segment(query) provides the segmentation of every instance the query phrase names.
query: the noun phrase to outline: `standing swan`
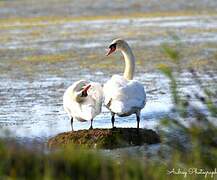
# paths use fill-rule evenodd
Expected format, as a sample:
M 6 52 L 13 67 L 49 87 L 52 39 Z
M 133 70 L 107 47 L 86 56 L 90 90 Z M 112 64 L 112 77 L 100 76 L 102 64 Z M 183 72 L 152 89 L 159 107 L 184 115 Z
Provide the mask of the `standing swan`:
M 137 129 L 139 129 L 140 117 L 140 111 L 144 108 L 146 101 L 146 96 L 144 88 L 142 84 L 137 81 L 133 80 L 132 80 L 134 75 L 135 67 L 135 58 L 130 47 L 129 46 L 126 41 L 119 39 L 117 39 L 113 41 L 109 47 L 109 51 L 107 54 L 107 56 L 114 52 L 115 50 L 119 50 L 123 54 L 125 62 L 125 68 L 123 76 L 117 75 L 113 75 L 111 79 L 106 82 L 103 88 L 105 101 L 104 100 L 105 105 L 111 112 L 112 117 L 111 118 L 112 126 L 114 129 L 115 115 L 116 114 L 121 117 L 128 116 L 132 114 L 136 114 L 137 120 Z
M 95 82 L 88 83 L 88 82 L 84 80 L 80 80 L 71 85 L 65 92 L 63 98 L 63 105 L 64 109 L 68 114 L 71 120 L 71 126 L 73 131 L 73 122 L 74 120 L 83 121 L 91 121 L 91 124 L 90 129 L 93 129 L 92 123 L 94 118 L 101 112 L 101 108 L 103 99 L 103 91 L 101 85 L 98 83 L 93 83 Z

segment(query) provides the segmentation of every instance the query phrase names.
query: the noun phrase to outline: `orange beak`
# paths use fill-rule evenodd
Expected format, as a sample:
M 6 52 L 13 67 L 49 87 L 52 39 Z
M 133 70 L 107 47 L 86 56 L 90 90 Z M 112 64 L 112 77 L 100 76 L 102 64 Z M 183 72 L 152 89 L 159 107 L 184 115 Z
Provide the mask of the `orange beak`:
M 83 92 L 87 93 L 88 89 L 92 86 L 91 85 L 87 85 L 83 90 Z
M 111 47 L 110 49 L 109 47 L 109 50 L 107 54 L 105 55 L 108 56 L 116 50 L 116 48 L 115 47 Z

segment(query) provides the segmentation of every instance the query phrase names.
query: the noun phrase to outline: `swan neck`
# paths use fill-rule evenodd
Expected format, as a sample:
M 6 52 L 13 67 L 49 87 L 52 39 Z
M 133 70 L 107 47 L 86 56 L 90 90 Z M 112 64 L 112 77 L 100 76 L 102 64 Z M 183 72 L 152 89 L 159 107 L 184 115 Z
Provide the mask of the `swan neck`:
M 135 58 L 130 47 L 128 45 L 120 51 L 122 52 L 122 53 L 124 57 L 125 63 L 124 78 L 126 78 L 128 80 L 132 80 L 134 75 L 135 67 Z
M 83 101 L 83 97 L 82 99 L 81 94 L 80 92 L 74 92 L 73 99 L 77 102 L 79 103 Z

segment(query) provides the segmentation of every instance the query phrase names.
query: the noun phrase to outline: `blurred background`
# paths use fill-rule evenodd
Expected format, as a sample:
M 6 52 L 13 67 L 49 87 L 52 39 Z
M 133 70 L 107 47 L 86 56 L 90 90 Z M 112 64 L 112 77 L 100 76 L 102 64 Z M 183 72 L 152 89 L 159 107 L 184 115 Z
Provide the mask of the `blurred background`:
M 2 129 L 9 130 L 11 135 L 19 139 L 37 139 L 42 142 L 46 141 L 49 137 L 58 133 L 70 130 L 70 122 L 62 107 L 62 96 L 66 88 L 75 81 L 83 78 L 93 81 L 98 81 L 102 84 L 114 74 L 122 74 L 124 67 L 124 60 L 118 52 L 110 57 L 105 57 L 106 49 L 113 39 L 120 37 L 128 41 L 136 57 L 136 71 L 135 78 L 143 83 L 147 92 L 147 104 L 142 113 L 141 127 L 155 129 L 159 123 L 159 119 L 173 113 L 173 105 L 169 83 L 169 79 L 160 73 L 157 66 L 162 63 L 173 66 L 167 55 L 166 57 L 163 46 L 167 45 L 172 48 L 176 48 L 179 53 L 180 62 L 178 66 L 181 68 L 179 85 L 183 94 L 197 94 L 201 92 L 197 84 L 192 81 L 192 77 L 188 70 L 194 68 L 198 70 L 198 76 L 205 86 L 211 87 L 215 85 L 213 78 L 216 79 L 217 37 L 217 0 L 148 0 L 128 1 L 118 0 L 114 1 L 98 0 L 94 1 L 48 0 L 31 1 L 27 0 L 0 0 L 0 125 Z M 109 112 L 103 107 L 103 112 L 94 120 L 94 127 L 111 127 Z M 117 126 L 128 127 L 135 127 L 136 123 L 134 115 L 127 118 L 117 118 Z M 89 127 L 89 123 L 75 122 L 75 129 L 84 129 Z M 191 100 L 196 102 L 195 97 Z M 212 76 L 207 72 L 211 72 Z
M 216 179 L 217 145 L 217 20 L 217 0 L 211 0 L 100 0 L 34 0 L 0 0 L 0 175 L 1 179 L 106 179 L 184 179 L 183 174 L 175 174 L 179 171 L 187 172 L 186 179 Z M 75 81 L 82 79 L 104 83 L 114 74 L 122 74 L 124 67 L 124 62 L 120 52 L 108 57 L 104 56 L 111 41 L 116 38 L 124 38 L 132 48 L 136 58 L 136 68 L 135 79 L 139 80 L 145 87 L 147 95 L 147 103 L 141 114 L 140 128 L 154 129 L 160 136 L 161 143 L 153 145 L 146 145 L 108 150 L 85 149 L 75 146 L 57 151 L 48 151 L 46 144 L 49 138 L 57 134 L 71 130 L 70 122 L 62 106 L 62 96 L 67 87 Z M 94 119 L 93 128 L 111 128 L 110 114 L 104 106 L 101 114 Z M 136 127 L 136 121 L 134 115 L 123 118 L 116 118 L 116 127 Z M 74 122 L 74 130 L 89 128 L 89 122 Z

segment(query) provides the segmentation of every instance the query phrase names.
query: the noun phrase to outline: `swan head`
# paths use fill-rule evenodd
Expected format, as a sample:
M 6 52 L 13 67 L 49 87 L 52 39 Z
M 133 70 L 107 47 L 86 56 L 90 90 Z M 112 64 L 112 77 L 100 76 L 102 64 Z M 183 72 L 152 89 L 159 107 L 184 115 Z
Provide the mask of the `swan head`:
M 79 81 L 75 83 L 73 88 L 72 90 L 74 95 L 74 99 L 78 102 L 84 101 L 85 99 L 88 95 L 88 91 L 91 86 L 90 84 L 87 84 L 87 82 L 83 80 L 82 80 L 80 81 Z
M 87 97 L 88 96 L 88 92 L 87 94 L 89 88 L 92 86 L 90 84 L 85 86 L 81 89 L 81 97 Z
M 75 100 L 80 103 L 81 102 L 85 101 L 86 97 L 87 99 L 88 93 L 88 89 L 92 86 L 90 85 L 85 85 L 87 86 L 83 86 L 81 90 L 77 92 Z
M 116 39 L 112 41 L 112 42 L 109 46 L 109 52 L 108 50 L 107 56 L 111 54 L 117 50 L 123 50 L 129 47 L 128 46 L 128 45 L 126 41 L 121 39 Z

